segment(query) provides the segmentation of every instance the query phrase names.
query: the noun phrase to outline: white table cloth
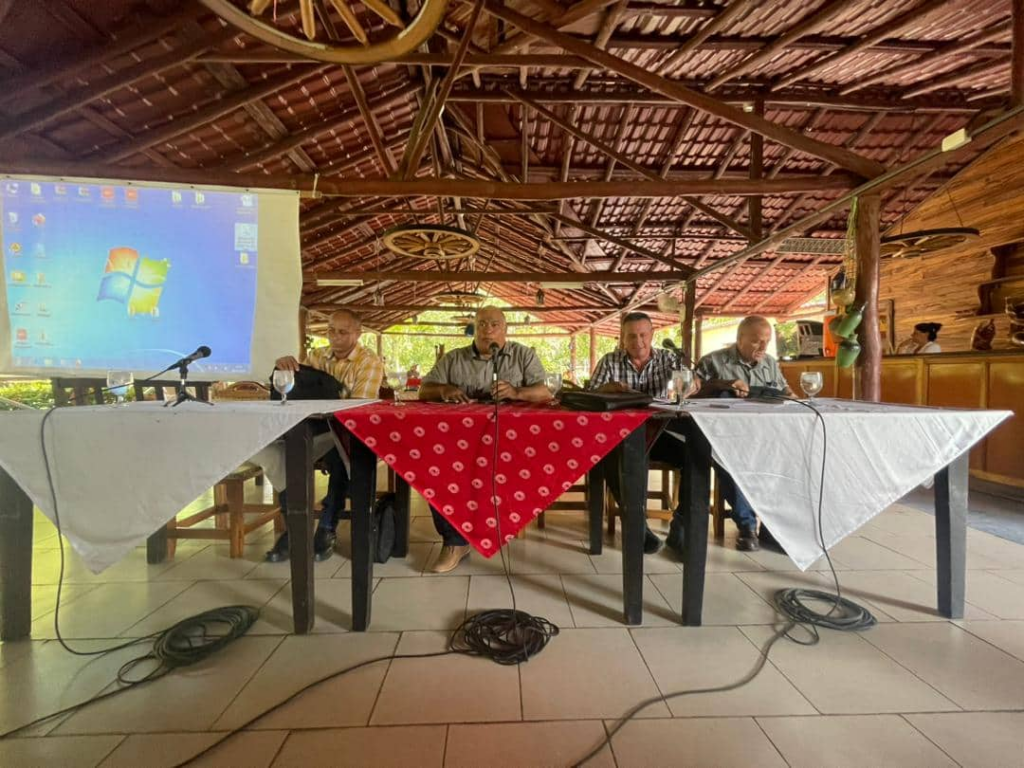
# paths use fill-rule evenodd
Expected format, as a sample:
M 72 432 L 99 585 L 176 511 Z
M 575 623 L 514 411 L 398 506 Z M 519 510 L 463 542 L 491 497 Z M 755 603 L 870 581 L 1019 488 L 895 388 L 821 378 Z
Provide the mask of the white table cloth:
M 160 403 L 134 403 L 124 407 L 97 406 L 56 409 L 46 423 L 46 444 L 62 530 L 88 567 L 97 573 L 115 563 L 195 499 L 259 451 L 310 415 L 327 414 L 376 401 L 372 400 L 316 401 L 254 402 L 185 403 L 173 409 Z M 42 453 L 40 431 L 45 411 L 0 412 L 0 464 L 47 517 L 54 521 L 53 504 Z
M 820 411 L 827 429 L 827 455 L 822 520 L 825 545 L 830 548 L 962 454 L 1013 413 L 1006 411 L 955 410 L 816 398 L 813 405 Z M 818 509 L 823 443 L 822 425 L 815 414 L 796 402 L 772 403 L 731 399 L 694 401 L 680 408 L 692 417 L 712 448 L 714 458 L 733 478 L 753 508 L 797 566 L 804 571 L 822 555 L 818 529 Z

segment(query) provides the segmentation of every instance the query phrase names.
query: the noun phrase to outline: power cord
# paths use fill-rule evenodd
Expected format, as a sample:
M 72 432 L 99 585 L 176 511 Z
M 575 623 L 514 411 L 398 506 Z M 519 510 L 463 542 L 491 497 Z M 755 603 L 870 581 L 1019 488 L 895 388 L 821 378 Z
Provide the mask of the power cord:
M 739 680 L 716 687 L 682 690 L 644 700 L 628 711 L 593 749 L 573 765 L 578 768 L 583 766 L 609 745 L 619 730 L 649 706 L 687 696 L 736 690 L 754 681 L 767 664 L 769 654 L 776 643 L 783 638 L 803 646 L 814 646 L 820 641 L 818 626 L 839 631 L 863 631 L 875 625 L 877 621 L 868 610 L 842 596 L 839 580 L 824 540 L 823 527 L 823 498 L 827 461 L 827 426 L 820 411 L 808 402 L 783 395 L 772 395 L 770 398 L 795 402 L 811 410 L 821 425 L 823 441 L 817 512 L 817 527 L 819 544 L 825 556 L 835 584 L 835 593 L 801 588 L 780 589 L 774 595 L 774 606 L 787 620 L 764 644 L 752 669 Z M 831 608 L 824 613 L 812 607 L 811 602 L 831 603 Z M 798 626 L 808 634 L 808 639 L 799 639 L 791 634 Z

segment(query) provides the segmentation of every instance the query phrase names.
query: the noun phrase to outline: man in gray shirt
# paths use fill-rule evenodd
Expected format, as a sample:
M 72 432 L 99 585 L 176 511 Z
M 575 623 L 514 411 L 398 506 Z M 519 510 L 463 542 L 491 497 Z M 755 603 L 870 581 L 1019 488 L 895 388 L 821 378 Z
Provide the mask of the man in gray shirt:
M 474 340 L 472 345 L 446 353 L 422 381 L 419 400 L 465 403 L 477 400 L 500 401 L 526 401 L 537 402 L 549 400 L 551 395 L 545 384 L 545 371 L 533 349 L 513 341 L 507 341 L 507 323 L 503 311 L 495 307 L 484 307 L 476 312 Z M 453 570 L 471 552 L 468 543 L 446 519 L 432 508 L 434 524 L 443 541 L 441 552 L 432 569 L 436 574 Z M 498 381 L 494 381 L 494 354 L 497 358 Z
M 699 397 L 748 397 L 752 387 L 768 387 L 782 391 L 787 396 L 793 396 L 777 362 L 766 350 L 772 335 L 771 325 L 763 316 L 748 316 L 739 324 L 736 344 L 703 356 L 696 366 L 696 373 L 702 381 Z M 759 540 L 772 548 L 779 547 L 763 524 L 758 536 L 756 514 L 745 497 L 728 474 L 719 469 L 717 474 L 725 497 L 732 507 L 732 515 L 740 533 L 736 548 L 746 551 L 759 550 Z

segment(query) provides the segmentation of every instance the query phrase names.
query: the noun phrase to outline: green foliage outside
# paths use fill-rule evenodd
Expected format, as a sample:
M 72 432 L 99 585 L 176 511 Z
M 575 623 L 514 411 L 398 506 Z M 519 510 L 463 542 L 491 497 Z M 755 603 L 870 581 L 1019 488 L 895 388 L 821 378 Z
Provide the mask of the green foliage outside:
M 0 397 L 37 408 L 44 409 L 54 406 L 54 399 L 49 381 L 16 381 L 18 382 L 0 383 Z M 0 410 L 11 410 L 15 407 L 0 400 Z

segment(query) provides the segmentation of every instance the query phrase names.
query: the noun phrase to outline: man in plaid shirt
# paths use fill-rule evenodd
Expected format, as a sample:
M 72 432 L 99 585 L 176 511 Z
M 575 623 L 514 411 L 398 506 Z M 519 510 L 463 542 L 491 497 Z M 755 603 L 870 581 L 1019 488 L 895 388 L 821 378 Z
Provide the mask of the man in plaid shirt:
M 620 348 L 604 356 L 598 363 L 591 377 L 590 388 L 599 392 L 617 392 L 638 391 L 657 398 L 665 397 L 672 378 L 672 371 L 681 365 L 676 354 L 668 350 L 653 348 L 653 325 L 649 316 L 641 312 L 632 312 L 623 316 L 620 333 Z M 680 437 L 666 433 L 658 438 L 650 452 L 651 460 L 668 463 L 674 466 L 681 466 L 685 460 L 685 444 Z M 681 556 L 683 537 L 683 511 L 678 507 L 674 513 L 666 543 Z M 643 551 L 648 554 L 656 553 L 662 546 L 661 540 L 647 527 Z M 606 479 L 615 499 L 620 500 L 617 472 L 612 472 Z M 688 393 L 679 393 L 685 398 L 700 388 L 699 378 L 694 377 L 695 389 Z

